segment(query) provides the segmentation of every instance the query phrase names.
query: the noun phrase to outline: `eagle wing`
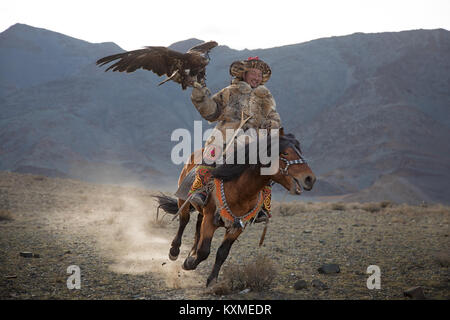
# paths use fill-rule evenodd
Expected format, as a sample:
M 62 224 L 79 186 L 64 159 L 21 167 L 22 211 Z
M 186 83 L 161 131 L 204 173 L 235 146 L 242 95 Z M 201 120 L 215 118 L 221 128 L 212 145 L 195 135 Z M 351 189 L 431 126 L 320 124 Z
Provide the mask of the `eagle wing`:
M 163 47 L 145 47 L 147 48 L 122 53 L 108 56 L 100 59 L 96 62 L 97 65 L 102 66 L 116 60 L 119 60 L 107 68 L 105 72 L 109 70 L 129 73 L 141 68 L 155 73 L 159 76 L 165 75 L 170 76 L 173 72 L 181 67 L 186 60 L 185 54 Z
M 209 51 L 218 45 L 218 43 L 214 41 L 208 41 L 210 42 L 205 42 L 195 46 L 189 49 L 188 52 L 189 53 L 193 51 L 204 53 L 209 53 Z

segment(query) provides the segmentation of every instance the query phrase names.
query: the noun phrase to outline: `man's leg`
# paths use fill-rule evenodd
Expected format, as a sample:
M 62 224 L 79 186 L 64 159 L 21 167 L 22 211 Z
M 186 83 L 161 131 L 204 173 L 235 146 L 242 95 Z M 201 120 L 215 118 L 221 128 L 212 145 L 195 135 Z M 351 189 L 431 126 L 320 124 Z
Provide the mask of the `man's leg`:
M 214 167 L 202 165 L 200 165 L 195 168 L 196 172 L 195 173 L 195 178 L 188 195 L 192 195 L 190 202 L 198 206 L 203 207 L 205 203 L 207 197 L 206 186 L 211 176 L 210 170 Z

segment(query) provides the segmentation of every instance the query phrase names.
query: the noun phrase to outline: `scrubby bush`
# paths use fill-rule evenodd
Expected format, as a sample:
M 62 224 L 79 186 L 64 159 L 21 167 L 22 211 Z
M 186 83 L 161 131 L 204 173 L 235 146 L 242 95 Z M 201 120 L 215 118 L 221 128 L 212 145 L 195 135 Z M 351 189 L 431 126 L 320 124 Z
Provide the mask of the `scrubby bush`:
M 274 204 L 272 208 L 272 212 L 276 215 L 287 216 L 291 216 L 297 213 L 298 212 L 298 208 L 296 203 L 290 202 L 286 202 L 284 203 L 278 203 Z
M 292 216 L 296 214 L 301 213 L 307 212 L 312 210 L 312 206 L 311 203 L 306 203 L 298 201 L 292 201 L 290 202 L 274 202 L 272 206 L 272 213 L 274 213 L 276 217 L 277 215 L 284 216 Z
M 12 214 L 9 210 L 1 209 L 0 210 L 0 221 L 6 221 L 13 220 Z
M 345 211 L 346 209 L 346 208 L 345 204 L 341 203 L 332 203 L 331 205 L 331 209 L 334 210 L 341 211 Z
M 361 205 L 361 209 L 362 209 L 369 212 L 373 213 L 378 212 L 382 210 L 382 205 L 381 207 L 380 203 L 365 203 Z
M 258 255 L 255 259 L 243 265 L 233 264 L 235 263 L 229 264 L 223 268 L 222 280 L 213 287 L 213 292 L 218 295 L 222 295 L 234 293 L 248 288 L 252 291 L 256 291 L 258 292 L 269 288 L 276 275 L 276 269 L 274 264 L 266 255 Z

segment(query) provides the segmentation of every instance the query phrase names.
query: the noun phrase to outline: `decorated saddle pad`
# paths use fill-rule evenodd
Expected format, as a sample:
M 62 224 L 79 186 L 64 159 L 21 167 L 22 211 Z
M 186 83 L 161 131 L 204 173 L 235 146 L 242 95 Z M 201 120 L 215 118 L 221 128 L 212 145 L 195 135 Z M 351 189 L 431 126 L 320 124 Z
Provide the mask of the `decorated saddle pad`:
M 195 179 L 196 174 L 195 173 L 195 167 L 192 168 L 181 183 L 178 189 L 175 194 L 175 196 L 183 200 L 185 200 L 188 198 L 191 187 Z

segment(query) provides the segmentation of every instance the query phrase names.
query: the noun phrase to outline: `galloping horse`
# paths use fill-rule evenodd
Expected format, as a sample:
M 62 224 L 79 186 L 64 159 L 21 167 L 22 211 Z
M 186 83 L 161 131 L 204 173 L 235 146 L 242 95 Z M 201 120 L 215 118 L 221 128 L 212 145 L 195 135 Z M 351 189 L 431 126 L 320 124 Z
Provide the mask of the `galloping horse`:
M 215 191 L 209 196 L 204 208 L 195 208 L 190 204 L 186 205 L 180 210 L 179 227 L 178 231 L 172 242 L 169 256 L 171 260 L 176 260 L 180 252 L 181 240 L 184 230 L 190 219 L 190 213 L 195 209 L 199 211 L 196 227 L 195 240 L 191 251 L 183 264 L 183 270 L 194 270 L 204 260 L 209 256 L 212 237 L 218 227 L 226 227 L 225 237 L 216 254 L 216 260 L 212 271 L 207 280 L 207 286 L 217 278 L 221 267 L 228 255 L 232 245 L 243 231 L 243 221 L 248 221 L 249 213 L 259 212 L 261 201 L 261 193 L 264 187 L 272 181 L 280 184 L 293 194 L 301 194 L 301 189 L 311 190 L 316 179 L 313 173 L 302 156 L 300 145 L 293 134 L 284 135 L 280 129 L 279 146 L 279 170 L 273 175 L 262 175 L 260 170 L 263 166 L 259 161 L 255 164 L 248 164 L 248 144 L 245 151 L 247 163 L 243 164 L 224 164 L 212 170 L 212 180 L 214 177 Z M 176 200 L 167 196 L 156 196 L 160 207 L 165 211 L 172 214 L 176 214 L 185 201 L 181 199 Z M 190 160 L 183 168 L 178 181 L 179 186 L 194 165 L 194 152 Z M 220 210 L 225 210 L 228 217 L 234 221 L 227 220 L 222 214 L 218 214 Z

